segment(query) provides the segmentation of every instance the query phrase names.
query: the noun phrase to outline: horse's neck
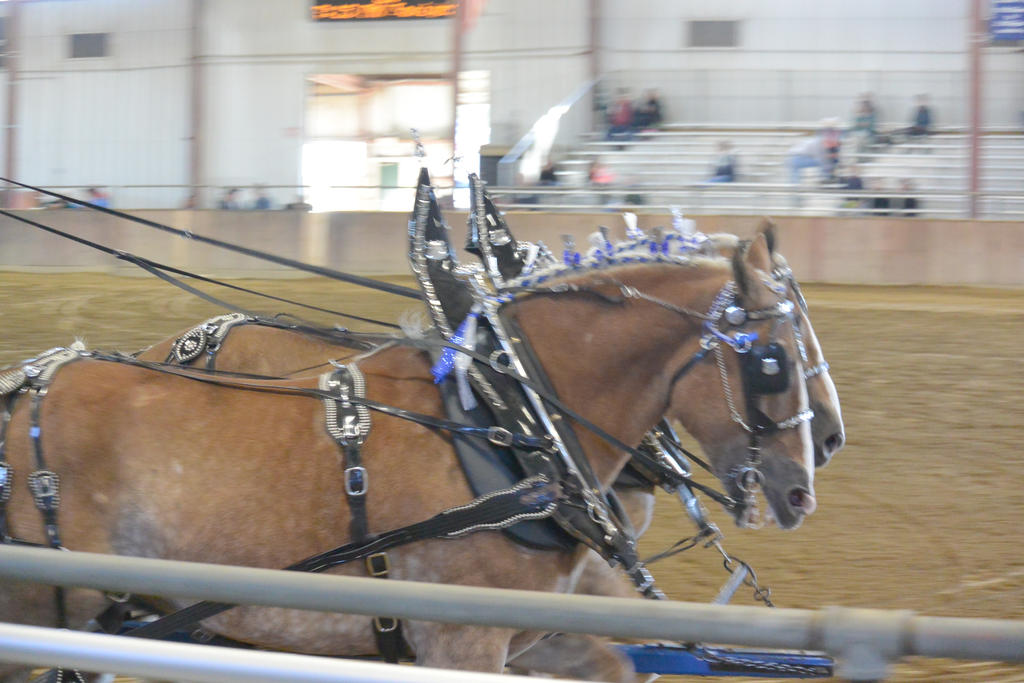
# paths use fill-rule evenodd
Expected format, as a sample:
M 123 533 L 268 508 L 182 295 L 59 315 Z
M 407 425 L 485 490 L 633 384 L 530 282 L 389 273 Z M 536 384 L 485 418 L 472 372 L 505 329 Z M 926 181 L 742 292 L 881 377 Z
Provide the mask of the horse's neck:
M 700 321 L 668 310 L 654 303 L 630 299 L 621 304 L 608 303 L 587 295 L 571 294 L 526 298 L 518 305 L 517 316 L 532 348 L 563 402 L 629 445 L 638 445 L 643 435 L 663 416 L 667 407 L 672 375 L 699 347 Z M 642 292 L 680 304 L 679 291 L 691 291 L 690 306 L 703 311 L 722 285 L 721 272 L 668 265 L 621 269 L 608 273 Z M 614 449 L 582 427 L 576 429 L 600 482 L 608 486 L 629 456 Z M 603 275 L 597 272 L 592 279 L 599 282 Z

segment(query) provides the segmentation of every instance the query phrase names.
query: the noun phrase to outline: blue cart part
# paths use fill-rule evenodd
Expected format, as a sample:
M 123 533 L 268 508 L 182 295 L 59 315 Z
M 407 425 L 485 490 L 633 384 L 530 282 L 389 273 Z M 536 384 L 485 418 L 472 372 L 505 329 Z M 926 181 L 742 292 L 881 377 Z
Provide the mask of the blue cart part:
M 740 649 L 716 647 L 701 645 L 649 645 L 618 645 L 619 649 L 632 659 L 638 673 L 716 676 L 737 676 L 771 678 L 829 678 L 833 676 L 833 659 L 824 654 L 806 652 Z

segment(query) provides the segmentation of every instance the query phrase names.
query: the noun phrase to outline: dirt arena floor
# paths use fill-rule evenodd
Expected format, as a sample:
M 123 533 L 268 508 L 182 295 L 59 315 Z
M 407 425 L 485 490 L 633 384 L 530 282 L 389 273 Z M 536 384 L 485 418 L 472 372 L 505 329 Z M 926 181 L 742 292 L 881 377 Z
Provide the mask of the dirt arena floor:
M 1024 500 L 1022 401 L 1024 397 L 1024 373 L 1019 350 L 1024 323 L 1024 291 L 942 288 L 807 286 L 812 317 L 842 399 L 849 445 L 817 478 L 818 511 L 797 531 L 740 531 L 718 510 L 711 513 L 725 531 L 725 548 L 753 565 L 779 606 L 805 608 L 833 605 L 913 610 L 921 614 L 939 616 L 1024 618 L 1024 553 L 1021 549 Z M 0 366 L 81 336 L 91 347 L 136 350 L 219 311 L 213 307 L 151 279 L 88 274 L 0 273 Z M 243 284 L 341 310 L 392 320 L 413 302 L 319 280 L 276 280 Z M 673 598 L 698 601 L 711 600 L 725 576 L 714 550 L 697 549 L 652 567 L 658 580 Z M 894 666 L 891 681 L 1024 681 L 1024 667 L 910 658 Z M 674 498 L 662 497 L 654 528 L 643 540 L 643 550 L 653 552 L 692 531 Z M 233 296 L 238 303 L 277 311 L 276 307 Z M 734 602 L 753 604 L 747 590 Z

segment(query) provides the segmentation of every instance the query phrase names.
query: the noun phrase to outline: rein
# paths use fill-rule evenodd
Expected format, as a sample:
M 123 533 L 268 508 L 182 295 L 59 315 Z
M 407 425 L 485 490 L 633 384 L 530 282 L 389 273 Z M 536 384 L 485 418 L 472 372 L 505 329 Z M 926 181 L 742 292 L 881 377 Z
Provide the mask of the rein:
M 324 308 L 246 288 L 164 264 L 89 240 L 15 214 L 0 208 L 1 215 L 78 243 L 132 264 L 178 288 L 217 306 L 245 313 L 253 317 L 260 317 L 260 315 L 196 289 L 167 273 L 172 273 L 245 293 L 311 310 L 394 329 L 401 329 L 396 324 Z
M 8 178 L 0 177 L 0 181 L 38 192 L 43 194 L 142 225 L 188 239 L 287 267 L 409 298 L 420 299 L 420 294 L 416 290 L 406 287 L 351 274 L 320 266 L 316 266 L 259 250 L 234 244 L 210 237 L 169 226 L 124 212 L 98 205 L 66 195 L 17 181 Z
M 122 355 L 93 352 L 84 352 L 83 357 L 104 361 L 125 364 L 208 384 L 242 390 L 288 395 L 297 395 L 320 399 L 335 399 L 335 395 L 329 391 L 307 387 L 294 387 L 272 384 L 251 384 L 243 380 L 281 379 L 240 373 L 203 370 L 166 363 L 156 363 Z M 364 406 L 370 410 L 416 423 L 429 428 L 442 430 L 470 437 L 484 439 L 497 445 L 515 447 L 532 450 L 550 451 L 551 439 L 511 431 L 500 427 L 483 428 L 464 424 L 380 403 L 371 399 L 352 396 L 347 399 L 351 403 Z

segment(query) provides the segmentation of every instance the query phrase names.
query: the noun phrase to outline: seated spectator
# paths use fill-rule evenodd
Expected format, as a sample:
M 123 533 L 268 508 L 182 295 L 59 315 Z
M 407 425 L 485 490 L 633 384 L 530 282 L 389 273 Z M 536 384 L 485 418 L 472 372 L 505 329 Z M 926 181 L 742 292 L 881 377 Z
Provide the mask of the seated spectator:
M 110 197 L 98 188 L 92 187 L 87 190 L 88 194 L 88 201 L 97 206 L 104 208 L 110 208 L 111 204 Z
M 599 188 L 607 188 L 613 185 L 617 182 L 617 178 L 610 168 L 601 159 L 595 159 L 590 166 L 588 177 L 589 182 L 592 187 Z M 613 198 L 612 193 L 601 193 L 598 198 L 599 203 L 606 204 L 611 202 Z
M 645 98 L 638 106 L 635 113 L 635 119 L 634 124 L 636 129 L 643 130 L 647 130 L 657 128 L 661 123 L 663 118 L 660 100 L 657 91 L 652 89 L 648 91 Z
M 825 125 L 821 133 L 823 141 L 824 161 L 823 168 L 824 182 L 834 182 L 837 168 L 840 160 L 841 142 L 841 135 L 838 119 L 831 118 L 825 120 Z
M 611 110 L 609 123 L 610 125 L 606 135 L 606 140 L 612 140 L 618 138 L 628 140 L 632 138 L 634 121 L 634 114 L 632 104 L 626 89 L 619 89 L 619 94 Z
M 905 178 L 900 181 L 900 191 L 909 195 L 892 200 L 893 208 L 897 210 L 896 213 L 904 217 L 917 217 L 919 209 L 919 201 L 917 197 L 910 195 L 915 189 L 911 180 Z
M 840 153 L 841 137 L 837 119 L 831 118 L 823 120 L 820 128 L 815 135 L 800 140 L 787 151 L 786 163 L 789 169 L 790 184 L 797 185 L 801 184 L 801 171 L 806 168 L 820 168 L 826 181 L 833 180 Z
M 558 184 L 554 163 L 549 160 L 542 169 L 539 176 L 539 185 L 544 186 L 553 186 Z
M 712 176 L 708 181 L 714 183 L 730 183 L 736 180 L 738 164 L 730 142 L 724 140 L 717 143 L 718 155 L 715 160 L 712 172 Z
M 864 135 L 871 142 L 877 134 L 877 111 L 870 93 L 865 93 L 858 103 L 855 111 L 852 132 Z
M 222 210 L 238 210 L 240 207 L 238 198 L 239 196 L 239 192 L 238 188 L 229 188 L 218 202 L 218 208 Z
M 912 125 L 907 130 L 908 137 L 921 137 L 930 135 L 932 131 L 933 121 L 932 113 L 928 104 L 928 97 L 924 93 L 916 97 L 917 106 L 914 111 L 912 119 Z
M 610 185 L 616 181 L 614 174 L 608 166 L 600 159 L 595 159 L 591 164 L 589 169 L 588 178 L 591 185 Z
M 863 153 L 878 142 L 877 117 L 877 110 L 874 104 L 870 93 L 865 93 L 858 103 L 855 111 L 853 124 L 851 131 L 855 139 L 857 153 Z
M 872 216 L 885 216 L 890 215 L 891 199 L 887 197 L 874 197 L 869 200 L 868 207 Z M 886 183 L 879 179 L 873 179 L 868 184 L 869 189 L 879 191 L 883 193 L 887 191 Z
M 251 208 L 254 210 L 267 210 L 271 209 L 271 203 L 269 198 L 266 193 L 265 189 L 261 187 L 257 187 L 256 192 L 256 197 Z
M 855 164 L 851 164 L 838 176 L 837 180 L 843 189 L 852 191 L 861 192 L 864 188 L 864 183 L 858 168 Z M 842 201 L 842 209 L 857 209 L 863 207 L 863 197 L 859 196 L 848 196 Z

